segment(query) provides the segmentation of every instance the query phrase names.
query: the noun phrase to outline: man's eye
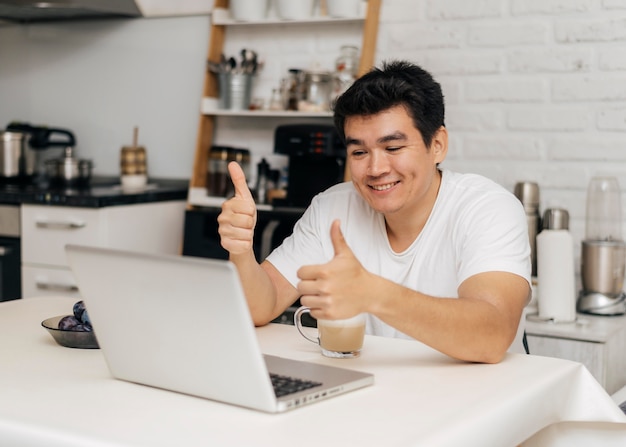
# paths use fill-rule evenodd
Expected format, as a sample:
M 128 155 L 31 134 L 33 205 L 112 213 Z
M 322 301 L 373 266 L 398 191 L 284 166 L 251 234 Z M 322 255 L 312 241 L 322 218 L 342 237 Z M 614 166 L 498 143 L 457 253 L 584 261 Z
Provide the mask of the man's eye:
M 398 147 L 394 146 L 395 147 L 388 147 L 385 149 L 389 152 L 393 152 L 398 151 L 403 148 L 402 147 Z
M 352 156 L 356 157 L 361 156 L 365 154 L 365 151 L 361 150 L 353 150 L 351 153 Z

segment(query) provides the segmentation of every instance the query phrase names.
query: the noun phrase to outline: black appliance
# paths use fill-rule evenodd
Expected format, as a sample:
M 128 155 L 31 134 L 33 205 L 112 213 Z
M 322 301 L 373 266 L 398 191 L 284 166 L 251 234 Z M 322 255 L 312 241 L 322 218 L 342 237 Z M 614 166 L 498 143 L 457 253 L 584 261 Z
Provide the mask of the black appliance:
M 288 155 L 288 179 L 287 196 L 284 203 L 288 206 L 307 207 L 315 195 L 331 186 L 343 181 L 345 169 L 346 149 L 333 125 L 305 124 L 280 125 L 275 129 L 274 148 L 274 153 Z
M 217 218 L 222 211 L 218 208 L 207 208 L 205 209 L 192 209 L 185 212 L 184 236 L 183 241 L 183 255 L 221 259 L 228 259 L 228 252 L 221 246 Z M 255 228 L 254 243 L 254 253 L 259 263 L 291 233 L 295 224 L 305 210 L 296 208 L 275 208 L 271 210 L 257 210 L 257 224 Z
M 21 261 L 20 238 L 20 211 L 18 205 L 0 205 L 0 301 L 7 301 L 21 298 Z

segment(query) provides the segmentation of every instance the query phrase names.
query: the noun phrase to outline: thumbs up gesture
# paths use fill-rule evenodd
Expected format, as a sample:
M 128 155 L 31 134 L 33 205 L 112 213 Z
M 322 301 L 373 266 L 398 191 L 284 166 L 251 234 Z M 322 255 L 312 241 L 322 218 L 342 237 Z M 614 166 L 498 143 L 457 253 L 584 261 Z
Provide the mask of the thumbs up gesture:
M 352 317 L 362 312 L 366 312 L 364 299 L 367 292 L 367 284 L 370 274 L 362 266 L 355 256 L 345 240 L 340 228 L 340 223 L 337 219 L 331 224 L 330 235 L 334 250 L 334 256 L 328 263 L 320 265 L 310 265 L 301 267 L 298 271 L 298 277 L 300 281 L 297 288 L 301 296 L 301 303 L 311 308 L 312 317 L 326 319 L 343 319 Z
M 222 211 L 217 219 L 219 226 L 218 231 L 220 235 L 222 247 L 232 255 L 242 254 L 253 251 L 253 237 L 257 219 L 257 214 L 256 205 L 242 169 L 236 162 L 231 162 L 228 166 L 229 173 L 235 189 L 235 196 L 224 202 L 222 206 Z

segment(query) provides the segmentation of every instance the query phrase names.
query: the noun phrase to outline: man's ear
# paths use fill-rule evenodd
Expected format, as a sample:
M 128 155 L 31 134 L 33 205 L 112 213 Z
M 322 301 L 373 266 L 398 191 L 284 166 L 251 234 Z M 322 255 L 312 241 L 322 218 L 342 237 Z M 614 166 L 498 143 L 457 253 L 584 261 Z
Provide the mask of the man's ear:
M 431 144 L 431 150 L 436 160 L 434 160 L 437 164 L 443 162 L 447 156 L 448 144 L 448 136 L 447 129 L 443 126 L 441 126 L 434 135 Z

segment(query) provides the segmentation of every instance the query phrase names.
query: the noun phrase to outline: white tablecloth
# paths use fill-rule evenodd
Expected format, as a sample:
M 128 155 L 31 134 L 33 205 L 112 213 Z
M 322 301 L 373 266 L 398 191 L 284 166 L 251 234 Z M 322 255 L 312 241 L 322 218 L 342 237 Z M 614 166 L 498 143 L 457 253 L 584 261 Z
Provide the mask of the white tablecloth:
M 513 354 L 497 365 L 471 364 L 453 360 L 417 342 L 367 336 L 361 358 L 349 360 L 325 359 L 315 346 L 300 337 L 292 326 L 272 325 L 257 330 L 262 350 L 267 353 L 367 371 L 375 373 L 376 383 L 372 386 L 283 414 L 272 415 L 112 379 L 100 350 L 79 350 L 59 347 L 39 324 L 46 317 L 70 313 L 75 299 L 63 297 L 45 297 L 0 303 L 0 446 L 169 446 L 173 445 L 250 446 L 332 446 L 336 445 L 391 446 L 517 446 L 622 446 L 626 445 L 626 417 L 582 365 L 564 360 Z

